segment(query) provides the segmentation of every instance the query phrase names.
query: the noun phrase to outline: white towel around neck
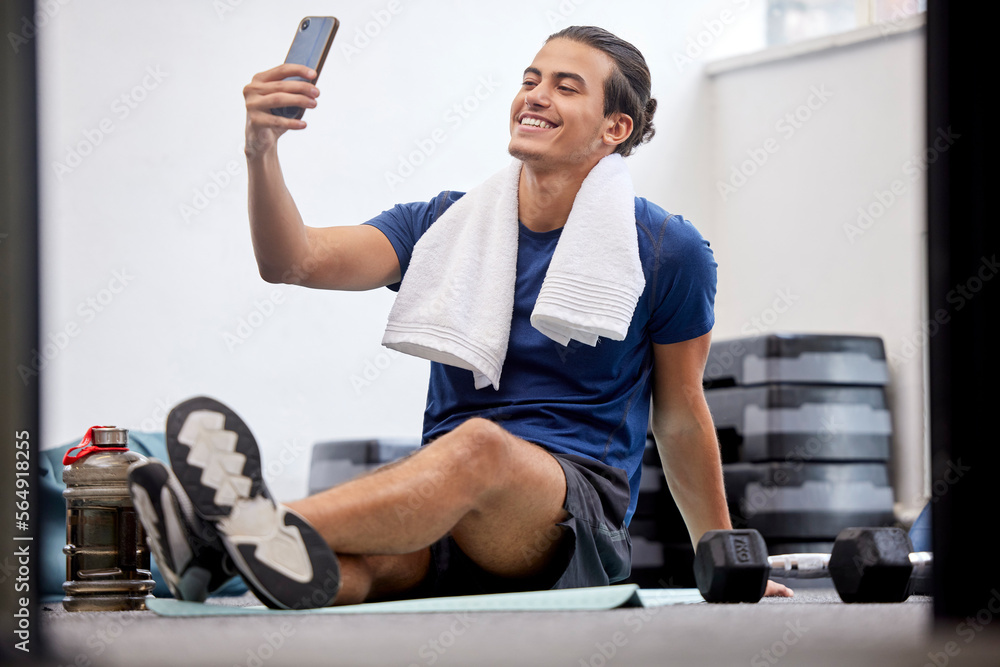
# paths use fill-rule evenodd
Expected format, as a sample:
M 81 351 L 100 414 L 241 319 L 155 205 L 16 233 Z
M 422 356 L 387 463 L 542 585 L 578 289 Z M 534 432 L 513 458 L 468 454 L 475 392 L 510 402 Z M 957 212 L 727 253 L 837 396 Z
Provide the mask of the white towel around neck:
M 492 385 L 497 391 L 509 338 L 514 299 L 518 238 L 518 187 L 522 163 L 517 160 L 460 198 L 419 238 L 389 317 L 382 343 L 390 349 L 473 371 L 476 390 Z M 645 283 L 639 256 L 633 185 L 622 156 L 613 154 L 602 159 L 584 179 L 554 252 L 529 321 L 537 330 L 563 346 L 573 339 L 594 347 L 601 336 L 623 341 Z

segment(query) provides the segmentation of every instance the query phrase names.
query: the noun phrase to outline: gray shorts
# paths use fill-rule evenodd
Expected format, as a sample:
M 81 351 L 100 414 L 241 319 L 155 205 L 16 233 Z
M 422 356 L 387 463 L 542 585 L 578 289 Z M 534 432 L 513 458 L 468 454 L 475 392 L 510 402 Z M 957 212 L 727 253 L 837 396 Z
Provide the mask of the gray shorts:
M 631 563 L 631 541 L 624 520 L 630 498 L 628 481 L 624 471 L 582 456 L 550 452 L 560 464 L 566 476 L 567 490 L 564 508 L 570 516 L 548 535 L 539 535 L 539 544 L 545 547 L 554 539 L 561 540 L 557 552 L 544 572 L 528 578 L 505 578 L 486 572 L 470 559 L 449 535 L 431 545 L 431 561 L 428 573 L 424 580 L 410 595 L 414 597 L 433 597 L 586 587 L 606 585 L 624 580 L 629 576 Z M 525 545 L 525 557 L 530 559 L 533 545 Z

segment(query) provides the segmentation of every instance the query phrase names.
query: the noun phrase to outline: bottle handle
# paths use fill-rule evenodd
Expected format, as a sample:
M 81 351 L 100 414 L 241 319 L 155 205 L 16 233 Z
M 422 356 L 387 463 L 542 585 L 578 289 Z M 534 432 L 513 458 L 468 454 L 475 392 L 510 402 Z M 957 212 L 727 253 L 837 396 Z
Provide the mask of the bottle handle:
M 64 456 L 63 461 L 63 465 L 69 465 L 78 460 L 95 451 L 128 451 L 128 447 L 102 447 L 97 445 L 93 445 L 93 428 L 112 428 L 105 426 L 95 425 L 88 429 L 81 442 L 68 450 Z M 72 453 L 79 448 L 79 451 L 75 454 Z

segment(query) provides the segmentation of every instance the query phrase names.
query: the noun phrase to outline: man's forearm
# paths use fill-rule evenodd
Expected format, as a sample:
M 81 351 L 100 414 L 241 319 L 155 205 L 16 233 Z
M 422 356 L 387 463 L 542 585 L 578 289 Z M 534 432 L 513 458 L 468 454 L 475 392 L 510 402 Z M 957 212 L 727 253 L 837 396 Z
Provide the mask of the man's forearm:
M 703 533 L 709 530 L 732 528 L 725 497 L 719 449 L 715 432 L 710 416 L 701 416 L 683 426 L 667 427 L 660 433 L 654 433 L 669 488 L 672 495 L 689 531 L 692 544 L 696 545 Z
M 269 282 L 283 282 L 298 283 L 305 271 L 301 265 L 308 252 L 308 235 L 300 214 L 285 184 L 275 148 L 256 154 L 248 153 L 248 206 L 252 241 L 255 255 L 261 276 Z

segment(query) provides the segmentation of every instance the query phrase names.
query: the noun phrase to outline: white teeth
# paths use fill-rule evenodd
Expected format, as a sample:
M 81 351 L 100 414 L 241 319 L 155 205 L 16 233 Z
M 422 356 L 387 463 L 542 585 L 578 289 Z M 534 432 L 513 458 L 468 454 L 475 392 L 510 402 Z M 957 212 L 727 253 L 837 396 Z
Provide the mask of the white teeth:
M 529 125 L 539 127 L 545 129 L 549 129 L 555 127 L 545 121 L 539 119 L 528 117 L 523 117 L 520 122 L 521 125 Z

